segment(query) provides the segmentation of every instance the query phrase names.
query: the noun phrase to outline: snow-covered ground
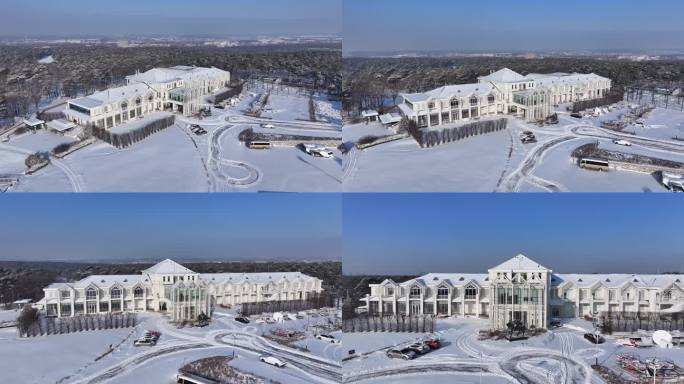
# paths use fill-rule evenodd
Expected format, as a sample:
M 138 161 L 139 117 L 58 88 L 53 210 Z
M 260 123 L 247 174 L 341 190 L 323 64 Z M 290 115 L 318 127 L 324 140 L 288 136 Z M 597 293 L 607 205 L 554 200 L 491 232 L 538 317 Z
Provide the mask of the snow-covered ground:
M 614 151 L 684 162 L 684 142 L 673 138 L 684 137 L 684 112 L 658 108 L 644 116 L 644 128 L 629 125 L 622 134 L 600 128 L 601 121 L 614 119 L 628 111 L 627 103 L 622 103 L 621 107 L 600 116 L 574 120 L 567 112 L 559 109 L 560 124 L 540 127 L 510 117 L 507 130 L 473 137 L 430 148 L 420 148 L 411 138 L 390 142 L 361 150 L 353 148 L 344 156 L 343 183 L 345 191 L 382 192 L 512 192 L 516 191 L 531 192 L 651 191 L 664 192 L 665 188 L 650 174 L 626 171 L 594 172 L 579 168 L 570 158 L 572 151 L 580 145 L 598 141 L 600 147 Z M 366 135 L 384 136 L 392 133 L 376 123 L 344 126 L 343 139 L 347 145 Z M 523 131 L 533 131 L 538 143 L 522 144 L 518 135 Z M 612 144 L 613 139 L 628 139 L 633 145 L 628 147 Z
M 238 134 L 248 126 L 258 131 L 263 123 L 271 123 L 277 126 L 269 132 L 318 137 L 341 137 L 341 127 L 335 124 L 333 115 L 339 115 L 339 104 L 321 101 L 323 114 L 331 117 L 328 122 L 313 122 L 296 120 L 301 104 L 307 108 L 306 117 L 308 121 L 308 98 L 294 93 L 273 98 L 283 108 L 279 119 L 264 119 L 245 116 L 244 112 L 255 97 L 252 92 L 244 91 L 236 105 L 225 109 L 214 109 L 212 117 L 199 119 L 177 116 L 176 124 L 156 133 L 124 149 L 118 149 L 99 141 L 78 150 L 61 159 L 51 158 L 51 164 L 32 175 L 23 175 L 26 168 L 24 161 L 29 154 L 39 151 L 50 151 L 58 144 L 75 141 L 70 137 L 44 131 L 9 137 L 9 141 L 0 142 L 0 174 L 20 175 L 19 182 L 9 191 L 24 192 L 61 191 L 96 192 L 160 192 L 259 191 L 307 192 L 319 191 L 334 192 L 341 190 L 342 155 L 334 148 L 335 157 L 331 159 L 314 158 L 293 147 L 279 147 L 263 151 L 248 149 L 238 141 Z M 190 131 L 189 124 L 200 124 L 208 133 L 199 137 Z M 147 119 L 133 121 L 136 125 Z
M 680 365 L 684 365 L 684 348 L 663 349 L 658 347 L 635 349 L 620 346 L 616 338 L 608 337 L 606 344 L 594 345 L 584 339 L 583 334 L 593 329 L 589 322 L 579 319 L 569 321 L 562 327 L 528 339 L 512 342 L 501 340 L 477 340 L 477 330 L 488 328 L 488 319 L 464 319 L 439 319 L 433 334 L 384 332 L 346 333 L 341 337 L 345 350 L 354 349 L 356 357 L 343 362 L 343 375 L 348 382 L 378 383 L 400 382 L 432 382 L 451 382 L 478 383 L 482 377 L 482 383 L 535 382 L 601 383 L 590 367 L 598 358 L 599 363 L 616 369 L 615 358 L 617 353 L 632 352 L 644 357 L 655 356 L 669 359 Z M 440 337 L 442 348 L 408 361 L 388 358 L 385 353 L 388 348 L 405 346 L 412 342 L 435 336 Z
M 328 317 L 312 317 L 307 319 L 288 321 L 283 324 L 242 324 L 235 321 L 233 313 L 227 311 L 215 314 L 209 326 L 201 328 L 176 328 L 162 315 L 151 313 L 139 314 L 140 324 L 134 328 L 83 332 L 30 338 L 18 338 L 15 327 L 0 329 L 0 354 L 3 366 L 12 368 L 3 371 L 3 379 L 8 382 L 33 383 L 113 383 L 125 382 L 175 383 L 175 376 L 179 368 L 185 364 L 201 358 L 215 356 L 236 356 L 230 364 L 238 370 L 281 383 L 332 383 L 339 374 L 339 345 L 326 344 L 314 338 L 315 330 L 313 325 L 333 320 L 338 313 L 334 312 Z M 272 326 L 305 331 L 308 336 L 305 342 L 311 352 L 307 353 L 269 340 L 263 337 Z M 152 347 L 134 347 L 133 340 L 149 329 L 157 330 L 163 333 L 157 345 Z M 286 368 L 277 368 L 258 361 L 260 355 L 273 355 L 288 363 Z M 109 350 L 112 345 L 114 350 L 97 361 L 94 360 Z M 30 364 L 39 360 L 40 364 Z

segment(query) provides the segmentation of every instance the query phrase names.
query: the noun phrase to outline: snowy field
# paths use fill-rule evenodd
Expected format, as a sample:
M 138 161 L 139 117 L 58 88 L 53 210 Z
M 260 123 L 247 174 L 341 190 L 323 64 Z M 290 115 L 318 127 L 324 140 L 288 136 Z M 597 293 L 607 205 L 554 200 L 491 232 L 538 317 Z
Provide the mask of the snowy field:
M 598 141 L 601 148 L 614 151 L 684 162 L 684 141 L 675 140 L 674 137 L 684 137 L 684 112 L 658 108 L 644 116 L 644 127 L 629 126 L 624 130 L 635 134 L 613 132 L 599 127 L 602 121 L 615 119 L 628 111 L 627 104 L 600 116 L 577 119 L 570 117 L 568 113 L 559 109 L 560 124 L 541 127 L 510 117 L 508 128 L 504 131 L 477 136 L 429 148 L 420 148 L 411 138 L 385 143 L 362 150 L 354 148 L 343 156 L 343 183 L 345 191 L 372 192 L 414 192 L 418 191 L 449 192 L 609 192 L 621 191 L 666 192 L 665 188 L 650 174 L 629 171 L 593 172 L 579 168 L 569 155 L 580 145 Z M 347 146 L 366 135 L 383 136 L 393 133 L 376 123 L 344 126 L 343 140 Z M 522 144 L 519 138 L 521 131 L 532 131 L 538 139 L 536 143 Z M 629 147 L 612 144 L 614 139 L 625 139 L 634 144 Z
M 598 360 L 600 364 L 617 369 L 615 358 L 617 353 L 635 353 L 645 358 L 655 356 L 672 360 L 679 365 L 684 365 L 684 348 L 663 349 L 658 347 L 636 349 L 622 346 L 615 337 L 607 337 L 606 344 L 594 345 L 583 338 L 583 334 L 593 329 L 591 323 L 580 319 L 570 320 L 562 327 L 528 339 L 514 342 L 502 340 L 477 340 L 477 330 L 488 328 L 488 319 L 438 319 L 435 332 L 431 334 L 384 332 L 346 333 L 341 337 L 345 349 L 356 349 L 356 357 L 343 362 L 343 374 L 348 381 L 368 383 L 410 382 L 445 382 L 474 383 L 481 382 L 491 384 L 515 382 L 547 382 L 600 383 L 589 366 Z M 442 348 L 408 361 L 388 358 L 385 353 L 388 348 L 405 346 L 412 342 L 435 336 L 441 338 Z
M 339 374 L 339 359 L 341 346 L 323 342 L 314 338 L 315 325 L 333 321 L 338 314 L 333 311 L 329 317 L 313 317 L 276 324 L 242 324 L 234 320 L 235 314 L 228 312 L 215 313 L 209 326 L 201 328 L 177 328 L 161 315 L 150 313 L 139 314 L 140 324 L 134 328 L 83 332 L 30 338 L 18 338 L 15 328 L 0 329 L 0 354 L 3 364 L 14 369 L 3 371 L 3 377 L 7 382 L 30 383 L 111 383 L 125 382 L 175 383 L 175 376 L 179 368 L 185 364 L 204 357 L 221 356 L 235 356 L 230 365 L 243 372 L 283 383 L 331 383 L 334 376 Z M 271 341 L 261 336 L 278 327 L 302 330 L 308 335 L 304 342 L 312 352 L 307 353 Z M 162 335 L 155 347 L 135 347 L 132 342 L 148 329 L 160 331 Z M 289 363 L 285 368 L 277 368 L 258 361 L 260 355 L 273 355 Z M 95 359 L 109 350 L 112 345 L 114 350 L 95 362 Z M 14 311 L 2 311 L 1 317 L 13 315 Z M 40 365 L 26 364 L 31 361 L 41 361 Z
M 0 174 L 17 175 L 20 181 L 9 191 L 20 192 L 189 192 L 249 192 L 268 191 L 286 192 L 341 191 L 342 156 L 335 147 L 332 159 L 315 158 L 294 147 L 278 147 L 263 151 L 248 149 L 238 141 L 238 134 L 248 126 L 259 132 L 263 124 L 270 123 L 278 125 L 269 132 L 318 137 L 341 138 L 341 127 L 335 125 L 335 116 L 339 116 L 339 104 L 320 101 L 324 115 L 329 117 L 328 122 L 296 121 L 297 111 L 301 104 L 307 107 L 306 117 L 308 121 L 308 97 L 284 96 L 274 99 L 284 111 L 278 120 L 254 118 L 242 114 L 255 97 L 245 90 L 236 105 L 225 109 L 214 109 L 211 117 L 200 119 L 176 116 L 176 124 L 156 133 L 124 149 L 118 149 L 99 141 L 78 150 L 61 159 L 51 158 L 51 164 L 32 175 L 23 175 L 26 168 L 24 161 L 30 153 L 49 151 L 59 144 L 74 141 L 71 137 L 45 131 L 14 136 L 0 143 Z M 190 124 L 199 124 L 208 132 L 204 135 L 196 135 L 190 131 Z M 116 131 L 125 131 L 147 119 L 133 121 L 131 126 L 120 127 Z

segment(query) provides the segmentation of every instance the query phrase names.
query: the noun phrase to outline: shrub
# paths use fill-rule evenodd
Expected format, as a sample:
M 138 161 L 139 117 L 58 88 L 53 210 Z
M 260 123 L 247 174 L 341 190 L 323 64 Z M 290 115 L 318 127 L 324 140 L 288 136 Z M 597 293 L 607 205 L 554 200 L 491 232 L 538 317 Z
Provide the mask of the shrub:
M 69 143 L 63 143 L 58 145 L 53 149 L 53 153 L 58 154 L 59 154 L 63 153 L 67 151 L 71 148 L 71 144 Z
M 357 144 L 362 145 L 370 144 L 376 141 L 379 138 L 376 136 L 371 135 L 367 135 L 362 137 L 357 141 Z

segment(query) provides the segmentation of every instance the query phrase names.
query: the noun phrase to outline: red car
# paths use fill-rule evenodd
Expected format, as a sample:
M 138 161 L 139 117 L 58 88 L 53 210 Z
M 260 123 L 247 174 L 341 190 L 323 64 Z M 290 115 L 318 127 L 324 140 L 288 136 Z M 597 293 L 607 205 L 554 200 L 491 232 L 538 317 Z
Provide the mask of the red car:
M 439 349 L 441 346 L 440 340 L 436 338 L 432 338 L 434 339 L 430 339 L 423 341 L 424 345 L 428 346 L 431 350 Z

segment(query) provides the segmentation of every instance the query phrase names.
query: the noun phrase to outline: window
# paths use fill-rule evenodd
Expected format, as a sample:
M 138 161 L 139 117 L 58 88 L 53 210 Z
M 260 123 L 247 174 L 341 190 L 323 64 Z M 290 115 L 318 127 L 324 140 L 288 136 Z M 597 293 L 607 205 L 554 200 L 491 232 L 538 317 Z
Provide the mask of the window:
M 474 287 L 470 286 L 465 289 L 465 298 L 466 300 L 471 299 L 475 299 L 477 294 L 477 289 Z
M 140 97 L 139 97 L 135 100 L 135 104 L 137 105 L 140 105 L 142 101 Z
M 668 301 L 672 299 L 672 291 L 670 290 L 668 290 L 664 292 L 662 296 L 664 301 Z
M 428 106 L 429 109 L 433 109 L 435 106 L 434 102 L 430 102 L 429 101 Z
M 394 288 L 392 287 L 387 287 L 387 295 L 392 296 L 394 295 Z
M 89 300 L 93 300 L 97 298 L 97 290 L 93 288 L 89 288 L 86 292 L 86 299 Z
M 415 286 L 410 288 L 410 297 L 419 297 L 421 293 L 421 289 L 419 287 Z
M 495 96 L 493 95 L 489 95 L 488 98 L 488 103 L 490 103 L 490 104 L 495 102 Z
M 128 106 L 128 103 L 125 101 L 121 103 L 121 108 L 122 110 L 126 110 Z
M 60 297 L 63 299 L 67 299 L 71 297 L 70 291 L 68 290 L 64 290 L 60 291 Z
M 142 298 L 144 295 L 144 290 L 140 287 L 136 287 L 134 290 L 134 297 L 137 298 Z
M 474 96 L 470 98 L 470 105 L 477 105 L 478 103 L 478 98 Z
M 452 98 L 450 102 L 450 106 L 453 108 L 455 108 L 459 106 L 459 102 L 458 99 L 454 98 Z
M 440 287 L 438 288 L 437 297 L 440 298 L 448 298 L 449 292 L 449 288 L 447 287 Z
M 112 289 L 110 294 L 112 299 L 117 299 L 121 298 L 121 292 L 120 288 L 116 287 Z

